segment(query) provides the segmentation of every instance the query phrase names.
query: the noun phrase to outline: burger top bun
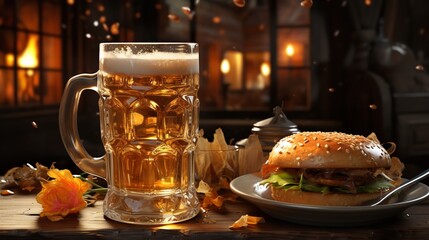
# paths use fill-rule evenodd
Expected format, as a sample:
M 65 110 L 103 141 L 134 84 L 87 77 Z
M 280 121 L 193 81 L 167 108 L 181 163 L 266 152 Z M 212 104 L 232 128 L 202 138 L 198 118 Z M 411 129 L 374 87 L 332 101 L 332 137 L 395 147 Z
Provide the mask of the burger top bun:
M 363 136 L 334 132 L 301 132 L 283 138 L 275 145 L 269 155 L 268 164 L 276 165 L 283 168 L 388 168 L 391 164 L 391 160 L 390 156 L 384 148 L 377 142 L 369 139 Z

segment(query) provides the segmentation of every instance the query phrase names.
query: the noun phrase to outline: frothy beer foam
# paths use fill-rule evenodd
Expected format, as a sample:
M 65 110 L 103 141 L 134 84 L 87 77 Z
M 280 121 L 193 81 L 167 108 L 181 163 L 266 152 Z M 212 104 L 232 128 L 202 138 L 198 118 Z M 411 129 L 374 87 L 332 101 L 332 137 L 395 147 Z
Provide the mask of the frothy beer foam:
M 197 53 L 190 54 L 182 53 L 172 53 L 158 52 L 137 54 L 133 54 L 125 52 L 116 53 L 114 52 L 105 52 L 100 57 L 100 70 L 109 74 L 125 74 L 134 76 L 143 75 L 184 74 L 194 74 L 199 72 L 198 55 Z

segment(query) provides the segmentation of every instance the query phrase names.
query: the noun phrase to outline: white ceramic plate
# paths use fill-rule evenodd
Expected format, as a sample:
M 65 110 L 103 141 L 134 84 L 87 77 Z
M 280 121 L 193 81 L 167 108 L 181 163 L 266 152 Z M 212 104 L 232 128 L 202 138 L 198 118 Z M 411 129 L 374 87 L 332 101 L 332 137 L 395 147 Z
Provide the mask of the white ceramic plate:
M 381 205 L 373 207 L 367 206 L 338 206 L 340 207 L 293 204 L 276 201 L 271 198 L 269 189 L 258 184 L 261 180 L 260 174 L 254 173 L 241 176 L 233 180 L 230 184 L 231 190 L 238 195 L 254 204 L 268 214 L 278 219 L 301 224 L 317 226 L 327 226 L 340 227 L 368 225 L 382 222 L 395 216 L 411 206 L 416 204 L 422 201 L 429 196 L 429 187 L 424 184 L 419 183 L 400 193 L 396 202 Z

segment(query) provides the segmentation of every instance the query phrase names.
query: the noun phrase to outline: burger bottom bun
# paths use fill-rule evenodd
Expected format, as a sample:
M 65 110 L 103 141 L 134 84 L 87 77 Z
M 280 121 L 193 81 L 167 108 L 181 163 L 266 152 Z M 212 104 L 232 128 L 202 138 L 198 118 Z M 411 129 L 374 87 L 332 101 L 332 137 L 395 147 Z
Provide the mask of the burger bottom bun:
M 312 192 L 306 192 L 299 190 L 285 190 L 280 188 L 276 188 L 271 185 L 271 193 L 274 200 L 291 203 L 311 205 L 334 206 L 356 206 L 363 205 L 367 201 L 375 199 L 380 197 L 382 193 L 360 193 L 356 194 L 328 193 L 325 194 Z

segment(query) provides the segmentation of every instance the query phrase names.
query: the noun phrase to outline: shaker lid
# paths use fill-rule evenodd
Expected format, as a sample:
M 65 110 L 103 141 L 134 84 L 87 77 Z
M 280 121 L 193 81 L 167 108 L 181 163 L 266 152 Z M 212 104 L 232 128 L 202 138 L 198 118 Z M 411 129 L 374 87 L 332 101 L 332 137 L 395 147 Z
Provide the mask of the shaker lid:
M 274 131 L 282 135 L 286 133 L 291 134 L 298 132 L 299 132 L 297 125 L 288 119 L 282 110 L 279 106 L 276 106 L 273 110 L 274 116 L 270 118 L 257 122 L 253 125 L 252 132 L 262 134 L 265 132 L 272 132 Z

